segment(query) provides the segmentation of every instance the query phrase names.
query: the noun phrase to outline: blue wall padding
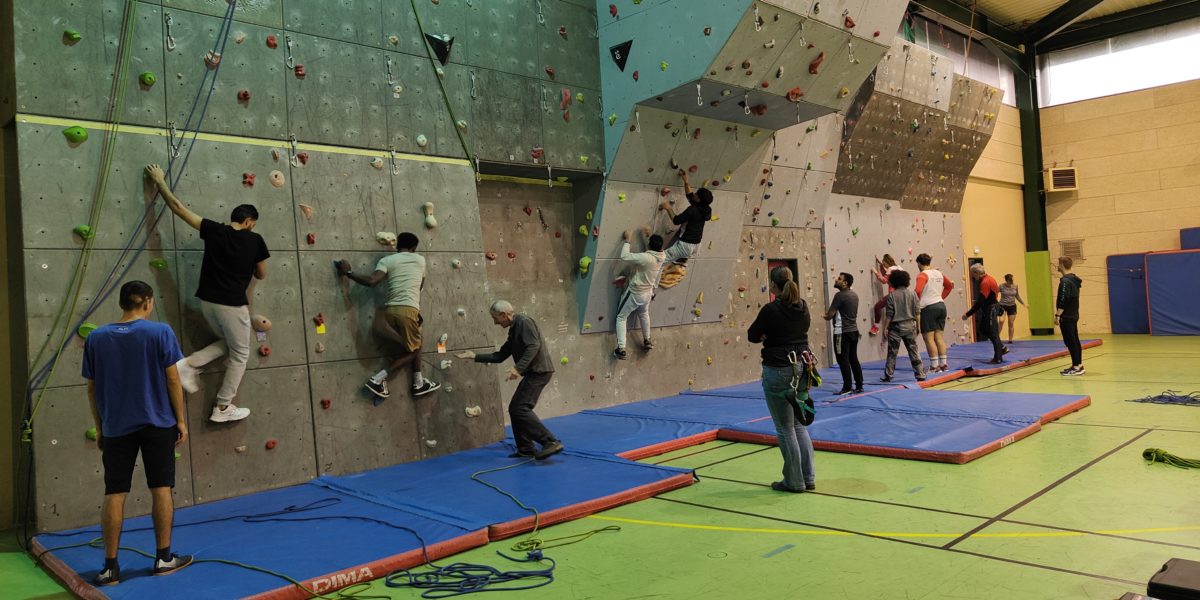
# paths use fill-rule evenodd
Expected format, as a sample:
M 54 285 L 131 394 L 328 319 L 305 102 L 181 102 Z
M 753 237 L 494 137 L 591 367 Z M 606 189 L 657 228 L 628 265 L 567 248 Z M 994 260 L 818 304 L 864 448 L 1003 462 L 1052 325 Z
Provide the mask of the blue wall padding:
M 197 559 L 222 558 L 262 567 L 303 580 L 366 564 L 421 547 L 414 535 L 376 521 L 412 528 L 430 545 L 467 535 L 470 530 L 343 494 L 312 484 L 304 484 L 177 510 L 171 549 L 182 554 L 193 554 Z M 112 599 L 177 597 L 185 589 L 189 597 L 238 598 L 286 586 L 288 582 L 266 574 L 210 563 L 195 564 L 167 577 L 151 577 L 152 560 L 124 550 L 119 556 L 122 567 L 122 583 L 102 590 Z M 85 547 L 54 551 L 54 555 L 89 581 L 104 564 L 101 550 Z M 150 516 L 127 519 L 121 545 L 153 553 L 155 545 Z M 36 537 L 46 549 L 83 542 L 100 536 L 98 526 Z M 323 519 L 308 521 L 269 521 L 254 523 L 233 517 L 264 514 L 323 501 L 331 502 L 330 506 L 273 518 L 282 519 Z
M 1147 306 L 1147 294 L 1144 267 L 1146 253 L 1112 255 L 1107 257 L 1107 268 L 1110 323 L 1113 334 L 1149 334 L 1149 322 Z
M 514 449 L 507 444 L 498 443 L 422 461 L 397 465 L 354 475 L 317 478 L 313 483 L 347 494 L 470 530 L 474 530 L 531 516 L 508 498 L 491 489 L 472 480 L 471 475 L 479 471 L 514 465 L 517 460 L 507 457 Z M 570 449 L 545 461 L 530 462 L 514 468 L 480 476 L 484 481 L 498 486 L 543 512 L 575 505 L 674 477 L 691 471 L 637 463 L 603 454 Z
M 1200 250 L 1200 227 L 1180 229 L 1180 237 L 1181 249 L 1186 250 Z
M 1152 335 L 1200 335 L 1200 311 L 1197 307 L 1197 301 L 1200 297 L 1200 251 L 1184 251 L 1179 252 L 1147 254 L 1145 261 L 1148 295 L 1150 331 Z

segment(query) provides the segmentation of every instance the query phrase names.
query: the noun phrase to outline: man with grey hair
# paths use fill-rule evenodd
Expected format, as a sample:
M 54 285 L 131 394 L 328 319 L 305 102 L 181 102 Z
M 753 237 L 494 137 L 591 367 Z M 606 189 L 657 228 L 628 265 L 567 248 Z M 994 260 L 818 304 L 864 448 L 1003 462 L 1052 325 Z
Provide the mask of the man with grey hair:
M 999 287 L 995 279 L 987 273 L 982 263 L 976 263 L 970 267 L 970 274 L 973 279 L 979 282 L 978 295 L 974 303 L 968 312 L 963 315 L 963 321 L 967 320 L 974 314 L 979 313 L 979 325 L 981 333 L 992 342 L 994 355 L 989 364 L 1001 364 L 1003 360 L 1003 355 L 1008 353 L 1008 348 L 1003 346 L 1000 339 L 996 311 L 998 307 Z
M 478 354 L 467 350 L 456 355 L 462 359 L 470 359 L 482 363 L 500 363 L 512 356 L 515 365 L 507 373 L 507 381 L 521 379 L 508 407 L 516 448 L 513 458 L 532 458 L 543 460 L 562 451 L 565 447 L 544 425 L 533 411 L 542 391 L 552 378 L 554 370 L 547 345 L 534 320 L 525 314 L 516 314 L 511 303 L 498 299 L 489 308 L 494 323 L 509 330 L 506 341 L 497 352 Z

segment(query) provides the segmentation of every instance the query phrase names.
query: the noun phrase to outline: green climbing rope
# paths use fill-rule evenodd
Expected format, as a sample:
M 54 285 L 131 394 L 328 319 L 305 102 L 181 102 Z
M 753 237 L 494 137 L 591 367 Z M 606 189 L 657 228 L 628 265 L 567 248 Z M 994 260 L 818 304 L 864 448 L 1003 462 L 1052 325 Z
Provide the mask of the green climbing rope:
M 1200 459 L 1189 459 L 1177 456 L 1159 448 L 1146 448 L 1142 454 L 1144 459 L 1152 463 L 1162 463 L 1184 469 L 1200 468 Z
M 477 171 L 475 158 L 467 144 L 461 128 L 457 126 L 459 122 L 456 116 L 442 77 L 436 75 L 438 67 L 436 59 L 429 44 L 415 0 L 410 0 L 418 28 L 426 53 L 435 72 L 435 76 L 442 94 L 443 100 L 450 116 L 451 124 L 458 138 L 472 169 Z

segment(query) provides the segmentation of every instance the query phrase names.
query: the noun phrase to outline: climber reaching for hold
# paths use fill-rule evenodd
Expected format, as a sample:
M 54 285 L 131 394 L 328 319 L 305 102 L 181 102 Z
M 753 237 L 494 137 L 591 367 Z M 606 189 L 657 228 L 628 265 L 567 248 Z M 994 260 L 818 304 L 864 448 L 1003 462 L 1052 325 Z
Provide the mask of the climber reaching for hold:
M 694 191 L 690 184 L 687 171 L 681 169 L 679 172 L 689 205 L 683 212 L 676 214 L 670 202 L 662 202 L 659 208 L 667 213 L 674 225 L 683 227 L 671 245 L 665 249 L 665 264 L 683 263 L 697 254 L 703 238 L 705 224 L 712 218 L 712 210 L 713 196 L 711 190 L 704 187 Z
M 628 356 L 625 350 L 627 334 L 626 330 L 627 320 L 632 316 L 640 321 L 643 338 L 643 349 L 649 352 L 653 347 L 650 336 L 650 323 L 649 308 L 665 257 L 662 237 L 658 235 L 651 235 L 649 227 L 645 227 L 642 231 L 647 250 L 640 253 L 631 253 L 630 242 L 633 234 L 628 230 L 623 233 L 623 243 L 620 255 L 621 260 L 631 266 L 633 272 L 628 278 L 625 290 L 618 305 L 615 324 L 616 334 L 616 348 L 612 354 L 618 359 L 623 360 Z

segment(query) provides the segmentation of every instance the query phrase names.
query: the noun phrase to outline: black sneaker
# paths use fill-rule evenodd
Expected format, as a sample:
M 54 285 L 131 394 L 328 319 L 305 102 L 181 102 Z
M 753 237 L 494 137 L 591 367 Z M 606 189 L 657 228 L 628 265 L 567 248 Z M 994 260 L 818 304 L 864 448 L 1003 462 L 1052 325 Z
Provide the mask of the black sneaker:
M 782 481 L 781 481 L 771 483 L 771 489 L 777 491 L 793 493 L 802 493 L 806 491 L 806 487 L 802 488 L 792 488 L 785 485 Z
M 627 353 L 623 348 L 618 348 L 613 351 L 613 355 L 616 359 L 621 360 L 627 360 Z
M 993 358 L 992 360 L 988 361 L 988 364 L 1003 364 L 1004 360 L 1001 358 Z
M 1062 373 L 1063 375 L 1068 376 L 1083 376 L 1086 372 L 1083 366 L 1079 366 L 1077 367 L 1073 367 Z
M 844 388 L 840 390 L 839 390 L 836 395 L 841 396 L 850 394 L 854 392 L 852 389 L 848 388 Z
M 182 555 L 172 554 L 172 559 L 169 561 L 163 561 L 160 559 L 156 559 L 154 565 L 152 575 L 157 576 L 168 575 L 192 564 L 194 558 L 190 555 Z
M 889 376 L 885 376 L 881 378 L 880 377 L 880 382 L 885 383 L 889 383 L 893 381 L 893 378 Z
M 853 394 L 858 394 L 865 393 L 865 389 L 861 386 L 853 390 Z
M 1002 356 L 1007 354 L 1011 351 L 1010 350 L 1007 346 L 1003 347 L 1002 346 L 1002 350 L 1001 354 Z
M 539 461 L 544 460 L 555 454 L 562 452 L 564 449 L 564 445 L 559 441 L 554 441 L 547 445 L 545 445 L 535 454 L 534 458 Z
M 92 583 L 96 586 L 112 586 L 120 583 L 120 572 L 116 569 L 104 569 L 94 577 Z
M 536 452 L 532 450 L 528 451 L 517 451 L 512 453 L 507 456 L 510 458 L 535 458 Z
M 643 350 L 648 352 L 654 349 L 654 343 L 648 339 L 643 341 Z
M 366 382 L 365 387 L 380 398 L 386 398 L 390 397 L 390 392 L 388 388 L 386 380 L 379 382 L 370 379 Z
M 433 382 L 429 380 L 425 380 L 423 385 L 419 388 L 413 388 L 413 397 L 419 397 L 430 393 L 440 388 L 441 384 Z
M 924 376 L 918 376 L 914 379 L 918 382 L 924 382 L 926 381 L 926 377 Z
M 813 491 L 817 490 L 815 482 L 806 482 L 805 487 L 806 491 Z

